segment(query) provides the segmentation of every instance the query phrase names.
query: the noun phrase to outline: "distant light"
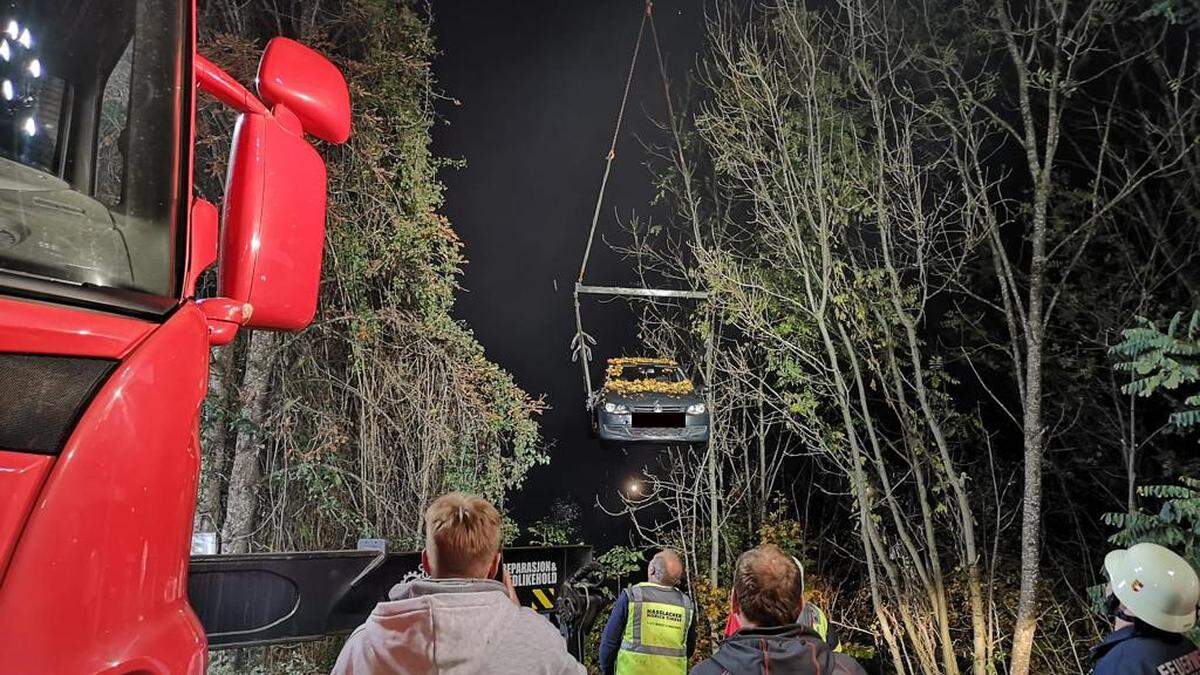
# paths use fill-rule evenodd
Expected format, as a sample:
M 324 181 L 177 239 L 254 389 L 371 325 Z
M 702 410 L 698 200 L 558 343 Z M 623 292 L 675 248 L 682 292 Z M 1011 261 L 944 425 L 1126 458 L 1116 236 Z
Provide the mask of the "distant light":
M 32 37 L 30 32 L 27 28 L 22 31 L 18 40 L 22 46 L 26 48 L 30 48 L 32 43 Z
M 5 100 L 9 101 L 13 100 L 15 94 L 13 85 L 11 81 L 5 78 L 0 86 L 0 90 Z
M 9 44 L 7 40 L 0 40 L 0 58 L 4 58 L 4 61 L 9 61 L 11 57 L 11 50 Z
M 635 495 L 641 493 L 641 486 L 639 482 L 635 480 L 631 480 L 626 490 L 630 493 Z
M 16 40 L 20 33 L 20 28 L 18 24 L 15 20 L 11 20 L 8 24 L 5 32 L 11 39 Z
M 35 121 L 33 117 L 28 117 L 25 121 L 23 127 L 24 132 L 29 136 L 32 137 L 37 134 L 37 126 Z
M 38 78 L 42 74 L 42 70 L 39 59 L 35 58 L 29 62 L 28 66 L 28 70 L 34 78 Z

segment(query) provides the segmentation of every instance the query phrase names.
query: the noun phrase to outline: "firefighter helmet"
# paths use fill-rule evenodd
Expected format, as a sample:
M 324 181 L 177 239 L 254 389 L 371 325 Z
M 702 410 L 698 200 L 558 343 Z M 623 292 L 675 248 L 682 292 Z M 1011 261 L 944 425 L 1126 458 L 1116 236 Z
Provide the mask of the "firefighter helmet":
M 1167 548 L 1151 543 L 1138 543 L 1128 549 L 1113 550 L 1105 556 L 1104 566 L 1114 594 L 1134 616 L 1159 629 L 1175 633 L 1186 633 L 1196 624 L 1197 605 L 1200 601 L 1200 582 L 1195 571 L 1185 559 Z

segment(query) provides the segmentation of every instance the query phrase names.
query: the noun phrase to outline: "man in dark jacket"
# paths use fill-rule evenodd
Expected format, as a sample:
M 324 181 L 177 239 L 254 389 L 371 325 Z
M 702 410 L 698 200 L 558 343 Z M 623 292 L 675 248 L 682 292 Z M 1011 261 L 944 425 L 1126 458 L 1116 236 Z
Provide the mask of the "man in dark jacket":
M 795 622 L 803 606 L 803 585 L 799 569 L 792 559 L 776 546 L 767 544 L 748 551 L 738 558 L 731 597 L 731 611 L 737 615 L 739 630 L 723 642 L 715 654 L 692 669 L 691 675 L 756 675 L 770 673 L 784 673 L 798 675 L 865 675 L 865 671 L 850 657 L 834 653 L 826 642 L 813 630 Z
M 1185 635 L 1195 626 L 1197 605 L 1200 600 L 1200 579 L 1185 559 L 1166 548 L 1150 543 L 1139 543 L 1126 550 L 1111 551 L 1105 558 L 1104 567 L 1109 580 L 1107 609 L 1113 620 L 1114 631 L 1092 651 L 1093 675 L 1200 675 L 1200 651 Z

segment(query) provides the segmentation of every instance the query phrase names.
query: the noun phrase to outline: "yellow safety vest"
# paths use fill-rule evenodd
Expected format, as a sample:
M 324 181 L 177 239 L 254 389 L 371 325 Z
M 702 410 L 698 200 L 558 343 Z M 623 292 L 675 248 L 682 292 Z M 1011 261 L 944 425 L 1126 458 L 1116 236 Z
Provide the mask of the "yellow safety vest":
M 840 641 L 836 640 L 832 643 L 829 638 L 829 621 L 826 614 L 816 605 L 810 602 L 806 602 L 797 623 L 812 629 L 836 652 L 842 652 L 842 647 Z
M 624 632 L 616 663 L 616 675 L 635 675 L 686 674 L 688 666 L 687 634 L 695 613 L 694 604 L 688 596 L 677 589 L 647 582 L 635 585 L 628 589 L 629 604 Z

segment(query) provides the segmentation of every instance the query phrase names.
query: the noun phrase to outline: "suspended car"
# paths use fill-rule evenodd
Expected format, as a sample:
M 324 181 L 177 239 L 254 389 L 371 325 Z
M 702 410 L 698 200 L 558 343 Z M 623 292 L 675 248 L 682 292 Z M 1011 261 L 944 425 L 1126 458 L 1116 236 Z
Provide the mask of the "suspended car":
M 709 416 L 704 397 L 676 362 L 668 359 L 626 358 L 608 359 L 604 386 L 591 397 L 593 432 L 603 440 L 616 442 L 679 443 L 705 443 L 709 437 Z

